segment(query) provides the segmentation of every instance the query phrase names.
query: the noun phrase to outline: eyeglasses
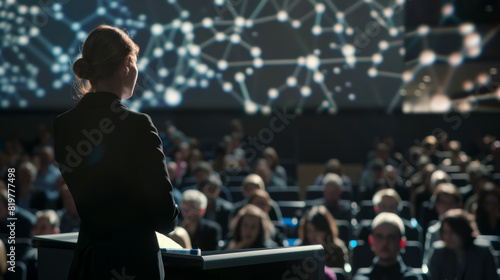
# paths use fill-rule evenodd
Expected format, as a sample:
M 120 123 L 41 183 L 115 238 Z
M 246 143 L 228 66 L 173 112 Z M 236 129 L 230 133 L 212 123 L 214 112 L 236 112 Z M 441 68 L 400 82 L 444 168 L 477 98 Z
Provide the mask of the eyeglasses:
M 380 243 L 386 240 L 390 243 L 397 243 L 402 239 L 398 236 L 392 235 L 385 236 L 380 234 L 376 234 L 372 236 L 375 242 Z

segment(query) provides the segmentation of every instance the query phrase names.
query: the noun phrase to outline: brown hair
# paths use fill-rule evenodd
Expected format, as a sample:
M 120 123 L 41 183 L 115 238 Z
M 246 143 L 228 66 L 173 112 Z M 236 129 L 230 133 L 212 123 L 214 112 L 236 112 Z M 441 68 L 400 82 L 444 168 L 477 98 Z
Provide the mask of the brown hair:
M 275 232 L 274 226 L 270 220 L 268 214 L 266 213 L 258 207 L 252 204 L 248 204 L 240 209 L 235 217 L 231 220 L 231 228 L 234 235 L 233 238 L 238 242 L 242 240 L 241 231 L 242 221 L 245 216 L 251 216 L 256 217 L 260 219 L 260 227 L 259 234 L 254 242 L 251 247 L 254 248 L 259 247 L 263 244 L 265 240 L 270 239 Z
M 322 204 L 317 206 L 313 206 L 301 219 L 298 232 L 299 238 L 302 242 L 302 245 L 310 245 L 311 243 L 307 236 L 306 231 L 306 224 L 311 223 L 317 230 L 327 232 L 327 238 L 326 243 L 330 244 L 334 244 L 338 237 L 338 231 L 337 226 L 335 220 L 328 210 Z
M 89 34 L 85 41 L 81 52 L 82 56 L 73 63 L 73 71 L 76 77 L 75 86 L 79 93 L 78 97 L 81 97 L 92 89 L 93 85 L 99 80 L 113 76 L 127 57 L 132 54 L 138 54 L 139 48 L 125 31 L 117 27 L 106 25 L 100 25 Z
M 466 249 L 472 246 L 475 238 L 478 234 L 476 225 L 472 217 L 469 213 L 464 210 L 460 209 L 450 209 L 444 214 L 441 220 L 441 224 L 443 225 L 446 223 L 456 234 L 460 236 L 463 242 L 463 248 Z M 443 227 L 441 226 L 440 231 L 441 236 Z

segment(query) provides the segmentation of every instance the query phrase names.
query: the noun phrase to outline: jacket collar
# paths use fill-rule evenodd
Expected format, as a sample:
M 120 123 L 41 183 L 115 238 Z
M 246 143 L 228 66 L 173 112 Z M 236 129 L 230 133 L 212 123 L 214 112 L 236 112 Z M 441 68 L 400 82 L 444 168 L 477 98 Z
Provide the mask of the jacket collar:
M 103 105 L 112 104 L 116 103 L 121 104 L 119 97 L 115 94 L 111 92 L 90 92 L 85 94 L 81 100 L 80 99 L 79 105 Z

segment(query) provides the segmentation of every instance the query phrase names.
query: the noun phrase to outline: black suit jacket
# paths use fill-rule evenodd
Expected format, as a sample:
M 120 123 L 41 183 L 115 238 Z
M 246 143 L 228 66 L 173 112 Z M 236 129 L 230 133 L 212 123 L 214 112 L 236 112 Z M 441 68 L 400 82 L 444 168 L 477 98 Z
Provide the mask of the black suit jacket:
M 174 229 L 179 211 L 173 199 L 172 187 L 167 170 L 161 142 L 156 129 L 147 115 L 128 110 L 115 94 L 107 92 L 87 93 L 74 108 L 57 117 L 54 122 L 55 154 L 60 170 L 75 201 L 81 220 L 80 232 L 69 279 L 109 279 L 134 275 L 136 280 L 143 279 L 160 279 L 160 275 L 163 271 L 163 266 L 158 257 L 159 248 L 155 232 L 167 233 Z

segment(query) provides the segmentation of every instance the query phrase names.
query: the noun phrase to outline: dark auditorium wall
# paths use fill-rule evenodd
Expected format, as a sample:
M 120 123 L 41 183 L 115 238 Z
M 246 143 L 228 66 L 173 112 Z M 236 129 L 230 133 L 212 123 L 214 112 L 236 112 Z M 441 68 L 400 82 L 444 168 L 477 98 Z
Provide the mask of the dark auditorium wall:
M 500 137 L 500 114 L 478 113 L 470 115 L 461 115 L 456 113 L 425 115 L 408 115 L 397 113 L 390 115 L 381 112 L 367 111 L 359 111 L 343 112 L 336 115 L 318 114 L 295 115 L 291 112 L 275 111 L 269 116 L 250 116 L 237 112 L 150 111 L 150 115 L 158 129 L 163 129 L 165 120 L 169 120 L 187 135 L 201 139 L 205 143 L 214 143 L 220 140 L 222 136 L 230 132 L 230 121 L 234 118 L 240 118 L 248 135 L 255 136 L 256 141 L 246 145 L 245 149 L 258 152 L 264 144 L 275 146 L 281 158 L 294 160 L 298 163 L 324 163 L 328 158 L 336 157 L 345 163 L 364 163 L 367 152 L 372 149 L 375 137 L 394 136 L 397 150 L 404 152 L 412 145 L 418 144 L 425 135 L 433 134 L 437 136 L 443 131 L 447 132 L 450 139 L 456 139 L 461 141 L 466 152 L 473 155 L 477 135 L 488 134 Z M 41 123 L 51 124 L 54 117 L 61 112 L 0 112 L 0 140 L 18 137 L 27 144 L 36 136 L 37 127 Z

